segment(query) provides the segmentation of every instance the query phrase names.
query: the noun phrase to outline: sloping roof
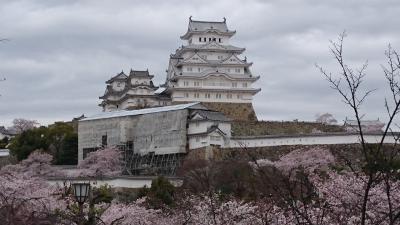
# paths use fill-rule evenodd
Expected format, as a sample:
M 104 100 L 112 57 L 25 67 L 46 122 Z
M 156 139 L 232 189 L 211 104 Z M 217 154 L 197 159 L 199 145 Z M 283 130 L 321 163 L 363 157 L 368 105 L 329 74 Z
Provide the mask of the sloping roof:
M 122 70 L 121 72 L 107 81 L 105 82 L 107 83 L 111 83 L 116 80 L 124 80 L 129 77 L 125 74 L 124 73 Z
M 131 68 L 129 76 L 142 77 L 153 77 L 153 75 L 150 75 L 148 70 L 142 71 L 136 70 L 132 70 Z
M 218 126 L 219 125 L 212 125 L 211 127 L 207 128 L 207 131 L 206 132 L 198 133 L 190 134 L 187 136 L 192 136 L 190 137 L 197 136 L 202 136 L 207 135 L 214 132 L 215 130 L 218 134 L 219 132 L 222 136 L 226 136 L 226 133 L 223 132 Z
M 136 110 L 126 110 L 107 112 L 103 112 L 86 118 L 79 121 L 90 121 L 92 120 L 103 119 L 121 117 L 140 115 L 154 113 L 181 110 L 190 108 L 193 109 L 207 109 L 199 103 L 198 102 L 194 102 L 194 103 L 183 104 L 168 106 L 160 107 L 148 108 Z
M 183 39 L 187 39 L 194 33 L 211 32 L 215 32 L 220 33 L 226 35 L 232 36 L 235 32 L 228 29 L 225 17 L 222 22 L 212 21 L 200 21 L 192 20 L 190 16 L 189 20 L 188 29 L 186 33 L 182 36 L 180 37 Z
M 221 121 L 226 122 L 231 121 L 232 120 L 228 118 L 222 113 L 217 111 L 203 110 L 198 110 L 193 113 L 191 117 L 192 118 L 196 115 L 200 115 L 203 119 L 192 119 L 193 120 L 191 121 L 202 120 Z
M 200 21 L 192 20 L 190 19 L 189 21 L 188 30 L 193 31 L 205 31 L 210 29 L 214 29 L 219 31 L 222 32 L 228 32 L 229 30 L 228 28 L 225 20 L 221 22 L 211 21 Z

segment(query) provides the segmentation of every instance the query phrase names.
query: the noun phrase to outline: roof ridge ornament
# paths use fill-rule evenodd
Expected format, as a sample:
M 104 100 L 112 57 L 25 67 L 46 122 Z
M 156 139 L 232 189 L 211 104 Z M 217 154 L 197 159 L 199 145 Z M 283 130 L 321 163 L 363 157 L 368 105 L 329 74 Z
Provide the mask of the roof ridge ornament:
M 223 17 L 223 23 L 226 23 L 226 17 Z
M 192 16 L 190 16 L 189 19 L 189 21 L 192 21 Z

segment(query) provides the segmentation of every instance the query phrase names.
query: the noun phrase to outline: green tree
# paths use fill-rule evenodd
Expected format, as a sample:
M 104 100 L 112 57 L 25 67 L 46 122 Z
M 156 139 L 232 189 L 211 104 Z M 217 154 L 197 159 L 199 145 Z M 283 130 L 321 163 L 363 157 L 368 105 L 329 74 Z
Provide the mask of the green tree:
M 41 126 L 43 127 L 36 128 L 29 130 L 24 131 L 12 139 L 10 146 L 11 154 L 15 156 L 18 161 L 25 159 L 29 156 L 29 154 L 38 149 L 41 149 L 48 153 L 49 144 L 48 141 L 48 128 Z
M 55 164 L 77 164 L 77 135 L 74 131 L 73 127 L 67 123 L 61 122 L 56 122 L 56 123 L 48 127 L 49 131 L 48 139 L 49 143 L 49 149 L 54 157 L 55 161 Z
M 17 159 L 19 161 L 27 158 L 29 154 L 38 149 L 41 149 L 46 152 L 52 155 L 54 159 L 54 164 L 77 164 L 78 144 L 78 138 L 76 133 L 74 133 L 73 127 L 66 123 L 58 122 L 48 127 L 43 127 L 45 126 L 24 131 L 12 139 L 10 146 L 11 154 L 15 156 Z
M 175 188 L 168 180 L 168 179 L 162 176 L 160 176 L 153 180 L 150 189 L 145 186 L 138 191 L 137 196 L 139 198 L 146 196 L 147 198 L 147 203 L 153 208 L 161 208 L 165 205 L 172 205 L 174 202 L 174 198 Z

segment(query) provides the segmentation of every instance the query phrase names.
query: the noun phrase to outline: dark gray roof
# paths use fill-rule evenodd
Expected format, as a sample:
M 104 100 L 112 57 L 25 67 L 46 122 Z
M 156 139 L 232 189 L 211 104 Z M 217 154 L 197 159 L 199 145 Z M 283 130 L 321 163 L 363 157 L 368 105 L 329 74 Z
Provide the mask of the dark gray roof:
M 148 70 L 142 71 L 136 70 L 132 70 L 131 68 L 129 76 L 144 77 L 151 77 L 152 79 L 153 75 L 150 75 Z
M 200 21 L 192 20 L 190 17 L 188 28 L 188 30 L 193 31 L 205 31 L 210 29 L 214 29 L 219 31 L 222 32 L 228 32 L 229 30 L 227 26 L 225 18 L 222 22 L 210 21 Z
M 198 102 L 192 102 L 194 103 L 181 104 L 168 106 L 149 108 L 134 110 L 124 110 L 108 112 L 104 112 L 91 116 L 90 116 L 79 121 L 80 122 L 84 121 L 88 121 L 100 119 L 104 119 L 111 118 L 120 117 L 131 116 L 147 114 L 154 113 L 170 111 L 173 111 L 187 109 L 196 109 L 199 107 L 204 107 Z
M 235 32 L 228 29 L 226 22 L 226 21 L 225 17 L 222 22 L 210 21 L 200 21 L 192 20 L 190 16 L 189 21 L 187 33 L 180 37 L 183 39 L 186 39 L 190 37 L 192 33 L 199 33 L 209 31 L 214 31 L 219 33 L 226 34 L 232 36 Z
M 228 118 L 222 113 L 217 111 L 203 110 L 199 110 L 194 112 L 193 111 L 191 118 L 193 118 L 196 114 L 200 115 L 203 119 L 191 119 L 193 120 L 191 121 L 206 120 L 217 121 L 228 122 L 232 120 Z
M 105 82 L 108 84 L 113 82 L 114 81 L 118 80 L 125 81 L 128 77 L 122 70 L 120 73 L 115 76 L 111 78 L 107 81 Z

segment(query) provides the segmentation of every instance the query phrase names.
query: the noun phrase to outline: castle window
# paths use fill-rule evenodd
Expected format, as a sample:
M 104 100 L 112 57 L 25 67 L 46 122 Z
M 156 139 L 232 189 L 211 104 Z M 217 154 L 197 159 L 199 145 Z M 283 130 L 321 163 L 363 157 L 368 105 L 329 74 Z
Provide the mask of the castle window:
M 199 37 L 199 42 L 201 42 L 201 37 Z
M 189 97 L 189 93 L 184 93 L 184 97 L 188 98 Z
M 192 67 L 187 67 L 187 71 L 191 71 L 190 72 L 193 70 Z
M 201 72 L 201 68 L 199 66 L 198 68 L 198 72 Z
M 243 84 L 242 82 L 242 87 L 247 87 L 247 83 L 245 81 Z
M 117 87 L 120 87 L 121 85 L 121 83 L 119 82 L 117 82 Z
M 239 69 L 235 69 L 236 74 L 237 73 L 240 73 L 241 70 Z
M 227 94 L 227 98 L 230 99 L 232 98 L 232 94 Z
M 238 94 L 237 95 L 237 99 L 240 99 L 241 96 Z
M 195 98 L 199 98 L 199 93 L 195 93 L 194 96 Z
M 107 134 L 105 135 L 103 135 L 101 141 L 102 139 L 102 146 L 107 146 Z
M 223 42 L 222 41 L 220 37 L 219 39 L 219 43 Z
M 223 56 L 219 55 L 218 58 L 219 59 L 223 59 Z
M 216 38 L 213 38 L 213 41 L 216 41 Z
M 229 69 L 228 67 L 227 72 L 230 72 L 230 68 Z
M 232 87 L 237 87 L 237 83 L 235 82 L 233 82 L 232 85 Z
M 194 86 L 200 86 L 200 82 L 196 81 L 194 82 Z
M 221 93 L 217 93 L 216 96 L 217 99 L 221 99 L 222 95 L 221 97 Z
M 202 55 L 203 59 L 207 59 L 207 55 Z
M 203 38 L 204 42 L 206 42 L 206 37 Z
M 210 96 L 211 98 L 210 93 L 206 93 L 205 96 L 206 98 L 210 98 Z
M 212 40 L 212 38 L 209 38 L 209 42 L 213 41 Z
M 189 86 L 189 82 L 188 81 L 184 81 L 184 86 Z

